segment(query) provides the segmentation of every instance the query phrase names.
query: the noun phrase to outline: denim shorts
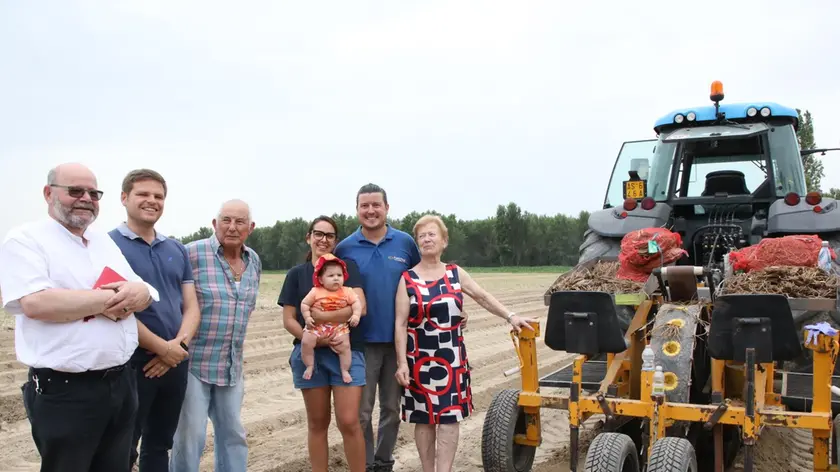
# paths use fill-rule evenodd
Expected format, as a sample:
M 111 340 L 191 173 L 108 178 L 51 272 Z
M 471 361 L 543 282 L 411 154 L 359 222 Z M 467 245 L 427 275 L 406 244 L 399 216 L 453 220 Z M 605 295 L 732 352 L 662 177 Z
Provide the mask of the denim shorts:
M 301 358 L 301 344 L 296 344 L 292 350 L 289 362 L 293 375 L 294 386 L 298 389 L 305 389 L 329 386 L 364 386 L 366 382 L 366 373 L 364 352 L 352 350 L 351 355 L 352 360 L 349 372 L 353 380 L 349 383 L 345 383 L 342 378 L 338 354 L 328 347 L 320 348 L 315 348 L 315 364 L 311 378 L 307 381 L 302 377 L 306 367 Z

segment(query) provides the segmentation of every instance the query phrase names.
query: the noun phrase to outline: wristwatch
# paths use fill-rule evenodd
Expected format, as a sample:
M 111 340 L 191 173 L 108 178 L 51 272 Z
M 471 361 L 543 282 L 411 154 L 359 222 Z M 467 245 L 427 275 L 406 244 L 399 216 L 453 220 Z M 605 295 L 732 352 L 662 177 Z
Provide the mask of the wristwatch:
M 512 312 L 510 313 L 509 313 L 506 319 L 507 322 L 510 323 L 512 317 L 516 315 L 516 313 Z

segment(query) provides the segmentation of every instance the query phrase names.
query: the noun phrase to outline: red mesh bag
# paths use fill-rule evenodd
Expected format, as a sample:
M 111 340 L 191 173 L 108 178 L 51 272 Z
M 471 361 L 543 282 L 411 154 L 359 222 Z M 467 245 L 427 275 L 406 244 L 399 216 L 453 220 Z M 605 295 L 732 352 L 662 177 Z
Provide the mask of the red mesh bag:
M 622 238 L 619 256 L 619 269 L 617 273 L 617 278 L 644 282 L 648 279 L 650 274 L 655 268 L 672 263 L 688 253 L 682 247 L 682 241 L 680 235 L 664 228 L 649 228 L 629 233 Z M 648 253 L 648 245 L 651 240 L 656 241 L 660 252 Z
M 763 269 L 772 266 L 816 267 L 818 262 L 818 256 L 822 243 L 822 239 L 815 235 L 791 235 L 778 238 L 770 238 L 762 239 L 757 245 L 751 246 L 729 253 L 729 261 L 734 271 L 742 270 L 746 272 Z M 829 247 L 832 260 L 836 259 L 836 255 L 833 249 Z

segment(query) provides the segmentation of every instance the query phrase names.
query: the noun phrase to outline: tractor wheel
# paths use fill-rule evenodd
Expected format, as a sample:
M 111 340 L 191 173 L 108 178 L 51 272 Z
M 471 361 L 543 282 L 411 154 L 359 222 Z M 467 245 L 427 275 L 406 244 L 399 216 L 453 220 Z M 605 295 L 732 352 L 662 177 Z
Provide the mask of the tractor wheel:
M 536 447 L 514 444 L 514 435 L 519 434 L 525 434 L 526 416 L 523 408 L 518 405 L 519 390 L 513 389 L 506 389 L 499 392 L 492 401 L 487 411 L 483 425 L 481 449 L 484 472 L 527 472 L 531 470 L 534 460 Z
M 652 447 L 651 454 L 647 466 L 647 472 L 698 472 L 697 460 L 694 448 L 690 442 L 686 439 L 677 437 L 665 437 L 656 441 Z
M 640 472 L 639 454 L 635 444 L 629 436 L 622 433 L 604 432 L 598 434 L 589 446 L 586 457 L 584 469 L 585 472 Z
M 600 257 L 612 257 L 617 258 L 620 251 L 621 238 L 615 238 L 602 236 L 588 228 L 584 234 L 584 240 L 579 249 L 579 256 L 578 265 Z M 626 332 L 635 314 L 633 307 L 618 305 L 616 311 L 622 333 Z
M 595 232 L 591 229 L 587 229 L 584 234 L 584 240 L 579 249 L 579 259 L 578 264 L 583 263 L 595 258 L 604 257 L 618 257 L 620 249 L 621 238 L 614 238 L 602 236 Z

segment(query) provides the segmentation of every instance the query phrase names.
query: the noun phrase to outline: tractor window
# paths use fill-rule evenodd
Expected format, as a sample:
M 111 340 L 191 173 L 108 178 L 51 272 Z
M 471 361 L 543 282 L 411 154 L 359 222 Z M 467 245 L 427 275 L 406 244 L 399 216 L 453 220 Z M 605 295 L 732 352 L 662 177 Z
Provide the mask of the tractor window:
M 615 164 L 604 203 L 606 208 L 620 206 L 623 201 L 623 182 L 631 179 L 630 172 L 635 171 L 641 180 L 647 181 L 647 195 L 652 197 L 659 201 L 666 201 L 669 181 L 673 160 L 675 144 L 671 143 L 661 143 L 656 139 L 640 141 L 629 141 L 624 143 Z
M 796 136 L 791 125 L 776 127 L 766 134 L 770 149 L 758 135 L 741 138 L 719 139 L 708 139 L 684 142 L 680 148 L 681 162 L 691 162 L 688 176 L 683 175 L 683 168 L 679 173 L 680 190 L 678 194 L 684 197 L 712 196 L 720 191 L 729 194 L 751 194 L 764 182 L 767 176 L 766 166 L 768 150 L 772 160 L 776 196 L 783 196 L 789 192 L 795 192 L 801 195 L 805 195 L 805 181 Z
M 659 141 L 654 152 L 654 157 L 651 166 L 647 195 L 653 198 L 657 201 L 667 201 L 669 198 L 669 190 L 671 174 L 674 163 L 674 157 L 677 143 L 664 143 Z
M 772 132 L 768 133 L 770 153 L 773 160 L 774 170 L 776 195 L 781 197 L 790 192 L 794 192 L 800 195 L 806 195 L 806 184 L 798 142 L 795 132 L 792 125 L 776 126 Z
M 752 194 L 766 178 L 766 173 L 763 169 L 764 165 L 762 161 L 763 155 L 741 155 L 710 158 L 697 157 L 691 167 L 686 197 L 714 196 L 715 192 L 725 192 L 729 194 Z M 734 171 L 731 176 L 715 179 L 720 173 L 712 174 L 719 171 Z M 739 181 L 741 176 L 737 173 L 743 174 L 743 182 Z M 708 178 L 710 173 L 712 178 Z
M 683 197 L 707 197 L 722 193 L 730 195 L 748 195 L 755 191 L 766 179 L 766 155 L 760 134 L 747 137 L 723 139 L 704 139 L 684 142 L 681 146 L 681 162 L 691 164 L 686 176 L 681 168 L 679 179 L 679 195 Z

